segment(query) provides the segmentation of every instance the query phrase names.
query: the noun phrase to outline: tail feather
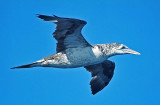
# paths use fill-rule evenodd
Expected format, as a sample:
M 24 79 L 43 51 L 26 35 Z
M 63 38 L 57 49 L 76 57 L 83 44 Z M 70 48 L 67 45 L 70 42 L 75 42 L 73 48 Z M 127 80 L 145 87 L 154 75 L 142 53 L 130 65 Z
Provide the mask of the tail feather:
M 29 64 L 28 64 L 15 67 L 11 68 L 12 69 L 24 68 L 28 68 L 35 67 L 37 66 L 38 62 L 33 63 Z

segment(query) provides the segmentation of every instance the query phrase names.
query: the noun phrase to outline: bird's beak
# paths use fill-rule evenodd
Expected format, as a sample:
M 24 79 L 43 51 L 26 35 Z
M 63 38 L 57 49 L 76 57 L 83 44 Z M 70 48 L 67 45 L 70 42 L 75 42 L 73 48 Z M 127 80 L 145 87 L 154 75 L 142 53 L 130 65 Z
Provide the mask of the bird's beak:
M 124 49 L 124 53 L 129 54 L 142 55 L 140 53 L 131 49 Z

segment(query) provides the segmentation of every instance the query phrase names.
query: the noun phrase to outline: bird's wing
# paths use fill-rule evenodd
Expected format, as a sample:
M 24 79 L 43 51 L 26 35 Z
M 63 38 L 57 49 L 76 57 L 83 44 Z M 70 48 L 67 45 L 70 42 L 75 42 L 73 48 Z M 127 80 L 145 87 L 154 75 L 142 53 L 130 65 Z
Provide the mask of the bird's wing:
M 38 17 L 46 21 L 53 21 L 56 25 L 56 29 L 54 33 L 53 32 L 53 36 L 57 41 L 57 49 L 56 47 L 57 52 L 59 52 L 63 51 L 68 48 L 82 47 L 91 46 L 85 39 L 82 35 L 81 33 L 81 29 L 83 28 L 86 23 L 86 21 L 76 19 L 68 18 L 64 18 L 53 15 L 53 16 L 38 15 Z
M 84 67 L 88 70 L 87 71 L 91 72 L 93 78 L 90 82 L 92 93 L 93 95 L 100 91 L 101 90 L 106 86 L 107 86 L 111 79 L 113 75 L 115 66 L 115 63 L 111 61 L 108 60 L 103 62 L 102 63 L 88 66 L 86 66 Z

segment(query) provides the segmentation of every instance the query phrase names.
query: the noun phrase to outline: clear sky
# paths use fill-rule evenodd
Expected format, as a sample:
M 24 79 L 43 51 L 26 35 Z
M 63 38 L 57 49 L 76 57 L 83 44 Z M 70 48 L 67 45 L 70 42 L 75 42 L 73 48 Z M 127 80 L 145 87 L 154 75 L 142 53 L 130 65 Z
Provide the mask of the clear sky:
M 0 105 L 160 105 L 160 26 L 160 0 L 82 0 L 5 0 L 0 0 L 0 42 L 1 48 L 0 55 L 1 59 L 0 80 Z M 141 53 L 141 55 L 124 55 L 109 58 L 116 63 L 115 73 L 109 85 L 100 92 L 93 96 L 90 89 L 89 83 L 92 75 L 83 68 L 69 69 L 43 68 L 17 69 L 11 70 L 11 67 L 22 65 L 36 61 L 44 57 L 56 53 L 56 40 L 52 38 L 52 34 L 55 28 L 54 24 L 50 22 L 46 22 L 41 20 L 36 17 L 36 14 L 41 14 L 50 15 L 54 14 L 58 16 L 76 18 L 88 21 L 82 32 L 85 38 L 92 44 L 97 44 L 117 42 L 122 43 L 135 50 Z

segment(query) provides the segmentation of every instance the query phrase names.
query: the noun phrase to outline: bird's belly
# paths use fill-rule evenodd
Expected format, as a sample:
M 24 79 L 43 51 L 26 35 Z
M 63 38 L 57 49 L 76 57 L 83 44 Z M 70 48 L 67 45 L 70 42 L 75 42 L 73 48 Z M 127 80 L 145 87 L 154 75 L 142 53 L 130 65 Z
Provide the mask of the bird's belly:
M 105 59 L 104 57 L 100 56 L 98 56 L 96 55 L 91 47 L 88 47 L 84 48 L 78 48 L 68 49 L 66 52 L 66 56 L 68 60 L 70 63 L 70 65 L 68 66 L 73 67 L 78 67 L 90 65 L 99 63 L 104 61 Z
M 68 49 L 64 52 L 55 54 L 55 57 L 52 57 L 55 59 L 48 60 L 46 64 L 46 66 L 52 67 L 63 68 L 72 68 L 81 67 L 89 65 L 91 65 L 103 62 L 105 59 L 105 58 L 101 56 L 96 54 L 94 50 L 90 47 L 85 47 L 87 48 L 74 48 Z

